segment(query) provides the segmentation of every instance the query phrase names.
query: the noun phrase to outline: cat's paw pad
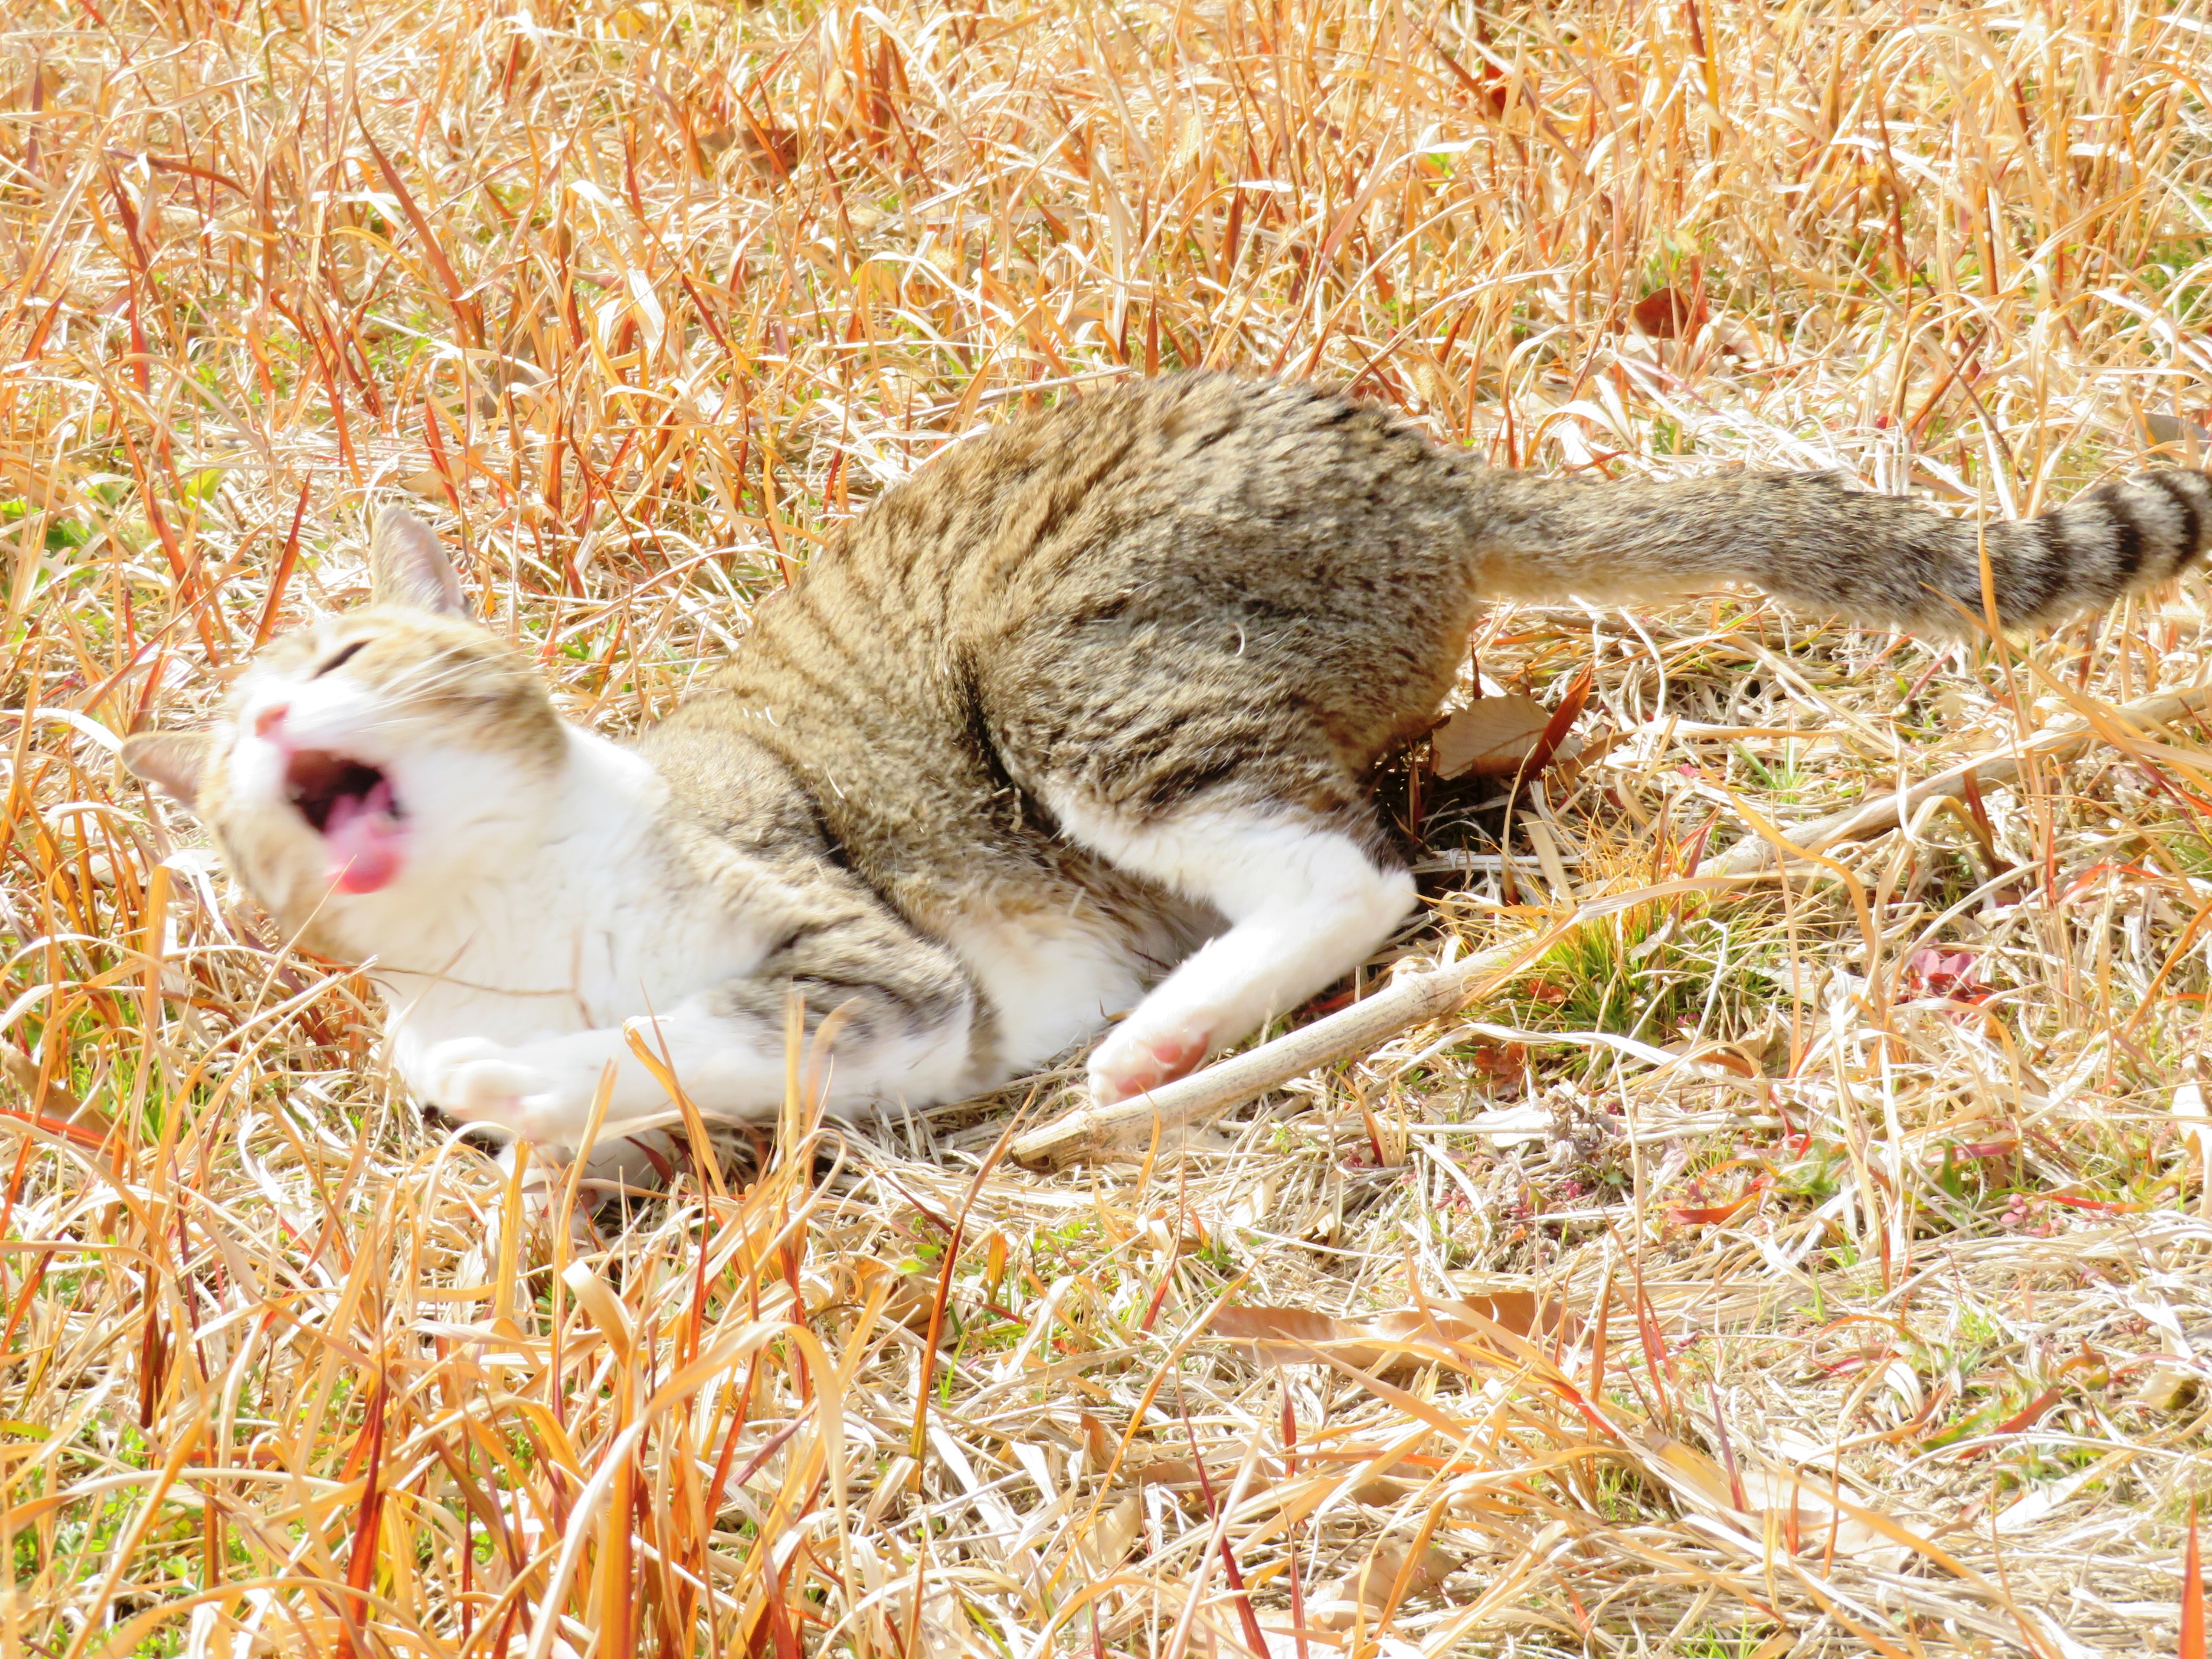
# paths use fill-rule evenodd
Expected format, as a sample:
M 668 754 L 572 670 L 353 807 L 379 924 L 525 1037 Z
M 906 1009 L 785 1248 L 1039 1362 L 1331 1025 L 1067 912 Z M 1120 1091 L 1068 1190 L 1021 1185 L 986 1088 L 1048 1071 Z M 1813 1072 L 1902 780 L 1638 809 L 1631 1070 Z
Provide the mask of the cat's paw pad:
M 1210 1047 L 1209 1034 L 1191 1025 L 1150 1033 L 1125 1025 L 1109 1036 L 1092 1054 L 1088 1068 L 1088 1078 L 1093 1104 L 1111 1104 L 1149 1091 L 1189 1073 L 1203 1060 Z
M 538 1144 L 559 1144 L 574 1136 L 581 1127 L 577 1103 L 561 1079 L 526 1061 L 517 1049 L 481 1039 L 459 1039 L 438 1045 L 425 1058 L 428 1101 L 447 1116 L 463 1122 L 489 1124 Z

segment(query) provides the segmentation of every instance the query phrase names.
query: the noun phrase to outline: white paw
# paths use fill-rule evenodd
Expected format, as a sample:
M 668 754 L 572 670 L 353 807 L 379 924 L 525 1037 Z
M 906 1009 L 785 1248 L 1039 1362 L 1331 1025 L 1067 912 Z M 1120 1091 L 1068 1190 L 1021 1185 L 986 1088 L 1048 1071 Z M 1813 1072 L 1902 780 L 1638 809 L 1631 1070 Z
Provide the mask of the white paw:
M 1088 1062 L 1088 1079 L 1094 1104 L 1109 1104 L 1142 1094 L 1188 1073 L 1202 1062 L 1212 1044 L 1212 1024 L 1198 1016 L 1187 1016 L 1161 1026 L 1142 1022 L 1141 1008 L 1099 1044 Z
M 456 1121 L 491 1125 L 538 1145 L 570 1145 L 581 1136 L 588 1121 L 593 1088 L 532 1060 L 528 1048 L 512 1048 L 483 1039 L 469 1038 L 443 1042 L 428 1050 L 423 1066 L 429 1103 Z

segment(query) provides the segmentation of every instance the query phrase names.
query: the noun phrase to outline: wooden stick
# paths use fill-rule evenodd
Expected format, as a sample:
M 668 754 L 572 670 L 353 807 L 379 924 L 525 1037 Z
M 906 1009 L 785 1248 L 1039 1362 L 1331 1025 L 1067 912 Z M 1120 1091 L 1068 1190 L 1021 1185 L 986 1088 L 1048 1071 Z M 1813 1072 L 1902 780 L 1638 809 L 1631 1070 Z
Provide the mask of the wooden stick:
M 1478 954 L 1443 969 L 1401 978 L 1376 994 L 1313 1024 L 1135 1098 L 1103 1107 L 1079 1106 L 1014 1141 L 1011 1159 L 1032 1169 L 1053 1169 L 1083 1158 L 1127 1154 L 1149 1139 L 1156 1125 L 1162 1133 L 1205 1121 L 1289 1080 L 1336 1060 L 1370 1051 L 1409 1027 L 1448 1015 L 1507 981 L 1580 927 L 1614 912 L 1678 894 L 1741 884 L 1729 878 L 1698 877 L 1594 899 L 1535 938 Z
M 2101 736 L 2101 720 L 2039 731 L 2003 751 L 1980 755 L 1951 767 L 1899 792 L 1893 790 L 1849 809 L 1815 820 L 1781 827 L 1780 835 L 1792 850 L 1790 855 L 1818 854 L 1843 842 L 1861 840 L 1892 830 L 1931 798 L 1964 796 L 1970 777 L 1984 788 L 2014 781 L 2028 756 L 2064 758 Z M 2184 714 L 2201 711 L 2212 698 L 2212 684 L 2142 699 L 2112 710 L 2111 716 L 2136 726 L 2165 724 Z M 1700 875 L 1745 875 L 1778 868 L 1784 854 L 1775 843 L 1754 834 L 1699 865 Z
M 1759 881 L 1778 867 L 1778 848 L 1755 836 L 1701 864 L 1697 876 L 1591 901 L 1534 939 L 1481 953 L 1442 969 L 1404 978 L 1363 1002 L 1139 1097 L 1104 1107 L 1080 1106 L 1016 1139 L 1009 1152 L 1012 1162 L 1045 1170 L 1086 1158 L 1126 1155 L 1149 1137 L 1201 1123 L 1308 1072 L 1374 1048 L 1410 1027 L 1446 1016 L 1494 991 L 1577 928 L 1622 909 L 1692 890 L 1711 890 Z M 1812 854 L 1843 842 L 1887 833 L 1930 798 L 1963 795 L 1970 775 L 1986 787 L 2011 782 L 2029 755 L 2063 758 L 2101 736 L 2102 720 L 2038 732 L 2006 752 L 1977 756 L 1903 791 L 1781 831 L 1796 851 Z M 2159 726 L 2212 704 L 2212 684 L 2139 700 L 2112 711 L 2112 716 L 2136 726 Z

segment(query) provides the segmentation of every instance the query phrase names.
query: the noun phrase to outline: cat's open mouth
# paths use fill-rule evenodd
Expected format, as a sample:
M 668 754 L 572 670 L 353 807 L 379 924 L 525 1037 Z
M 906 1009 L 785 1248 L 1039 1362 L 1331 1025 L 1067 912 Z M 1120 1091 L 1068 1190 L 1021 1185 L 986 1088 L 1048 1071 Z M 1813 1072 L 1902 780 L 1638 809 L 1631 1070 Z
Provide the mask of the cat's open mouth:
M 319 833 L 328 833 L 331 818 L 357 810 L 380 788 L 389 797 L 389 783 L 382 770 L 330 750 L 302 750 L 291 754 L 286 763 L 284 781 L 287 799 Z
M 375 891 L 389 883 L 399 868 L 404 817 L 387 775 L 377 768 L 331 750 L 301 750 L 288 757 L 284 775 L 286 798 L 325 842 L 328 878 L 341 892 L 362 893 Z

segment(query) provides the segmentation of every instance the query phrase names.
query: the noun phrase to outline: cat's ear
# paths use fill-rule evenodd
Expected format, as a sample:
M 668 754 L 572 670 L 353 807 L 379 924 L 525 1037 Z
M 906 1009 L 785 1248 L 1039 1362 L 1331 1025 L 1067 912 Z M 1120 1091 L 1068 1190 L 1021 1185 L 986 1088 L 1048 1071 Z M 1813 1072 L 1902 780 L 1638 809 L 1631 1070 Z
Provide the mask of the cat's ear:
M 125 738 L 119 755 L 125 768 L 137 778 L 155 786 L 188 807 L 195 805 L 202 777 L 213 750 L 214 740 L 208 733 L 156 732 L 135 735 Z
M 373 603 L 398 605 L 457 617 L 466 614 L 459 580 L 430 526 L 404 509 L 387 508 L 378 516 L 372 539 L 369 559 L 373 580 Z

